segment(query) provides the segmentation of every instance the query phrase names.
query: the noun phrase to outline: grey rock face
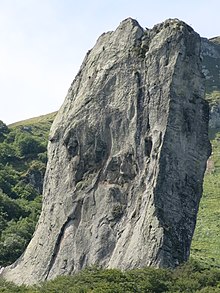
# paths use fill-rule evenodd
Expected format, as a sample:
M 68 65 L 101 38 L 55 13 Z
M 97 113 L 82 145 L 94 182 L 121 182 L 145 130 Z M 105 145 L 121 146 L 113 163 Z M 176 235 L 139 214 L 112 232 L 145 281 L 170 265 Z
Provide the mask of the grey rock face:
M 217 59 L 220 58 L 220 55 L 219 44 L 214 40 L 219 38 L 214 38 L 210 40 L 206 39 L 207 38 L 202 38 L 201 47 L 203 57 L 209 57 Z
M 209 125 L 210 129 L 215 129 L 220 127 L 220 82 L 219 84 L 220 76 L 220 37 L 216 37 L 209 40 L 202 37 L 202 47 L 201 45 L 202 51 L 202 70 L 205 76 L 206 80 L 206 86 L 207 98 L 209 101 L 210 108 Z
M 220 77 L 220 48 L 219 37 L 208 40 L 209 39 L 203 38 L 202 39 L 201 46 L 202 66 L 202 70 L 205 76 L 206 80 L 206 89 L 207 93 L 209 93 L 213 91 L 220 91 L 220 85 L 219 81 Z
M 94 47 L 87 55 L 52 126 L 48 151 L 49 160 L 44 185 L 44 196 L 42 212 L 34 236 L 24 254 L 18 261 L 3 271 L 4 277 L 17 283 L 30 284 L 64 274 L 73 274 L 88 265 L 96 264 L 109 268 L 127 269 L 146 266 L 167 267 L 174 267 L 188 258 L 199 202 L 202 192 L 202 182 L 210 147 L 207 134 L 208 122 L 208 104 L 203 100 L 204 90 L 200 56 L 200 37 L 186 24 L 177 20 L 168 20 L 150 30 L 143 30 L 135 20 L 127 19 L 120 24 L 116 31 L 103 34 Z

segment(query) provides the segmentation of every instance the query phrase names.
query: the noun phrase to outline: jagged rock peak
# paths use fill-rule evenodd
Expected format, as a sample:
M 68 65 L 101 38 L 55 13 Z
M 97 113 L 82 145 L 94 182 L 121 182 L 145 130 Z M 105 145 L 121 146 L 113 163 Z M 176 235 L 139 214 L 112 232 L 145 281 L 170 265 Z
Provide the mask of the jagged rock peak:
M 204 80 L 201 70 L 200 47 L 200 37 L 186 24 L 178 20 L 168 20 L 150 30 L 141 28 L 137 21 L 130 18 L 121 23 L 115 31 L 104 34 L 99 38 L 92 50 L 87 53 L 82 65 L 69 90 L 66 98 L 51 128 L 48 150 L 48 163 L 45 179 L 42 212 L 35 233 L 24 254 L 13 265 L 3 270 L 3 275 L 6 279 L 21 283 L 31 284 L 65 274 L 72 274 L 84 268 L 88 265 L 97 264 L 104 267 L 126 269 L 146 266 L 167 267 L 174 267 L 188 259 L 202 188 L 203 177 L 210 148 L 207 132 L 208 126 L 208 106 L 204 98 Z
M 220 45 L 220 36 L 215 36 L 217 37 L 213 37 L 209 39 L 209 41 L 217 45 Z
M 138 21 L 130 17 L 126 19 L 125 19 L 122 21 L 121 22 L 118 27 L 117 29 L 126 29 L 126 30 L 130 27 L 137 27 L 141 29 L 142 29 L 142 28 L 138 22 Z

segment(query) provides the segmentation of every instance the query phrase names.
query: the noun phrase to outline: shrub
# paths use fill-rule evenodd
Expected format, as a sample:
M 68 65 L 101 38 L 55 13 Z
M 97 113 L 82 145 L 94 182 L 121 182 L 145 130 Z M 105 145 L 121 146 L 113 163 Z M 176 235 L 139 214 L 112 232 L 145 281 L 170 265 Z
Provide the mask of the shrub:
M 2 142 L 5 138 L 7 133 L 8 135 L 9 131 L 9 130 L 5 123 L 2 123 L 4 122 L 0 120 L 0 142 Z
M 26 133 L 22 133 L 22 134 L 16 136 L 15 143 L 19 155 L 24 156 L 31 155 L 35 155 L 39 153 L 43 152 L 46 150 L 44 146 L 41 143 L 38 138 L 33 137 L 31 134 Z
M 22 198 L 31 201 L 29 200 L 34 200 L 39 194 L 35 188 L 30 184 L 26 184 L 25 182 L 21 181 L 20 181 L 13 187 L 12 191 L 20 197 L 18 198 Z
M 9 221 L 12 219 L 19 219 L 20 217 L 27 216 L 27 214 L 25 210 L 20 207 L 16 200 L 12 199 L 5 194 L 1 191 L 0 192 L 0 205 L 2 213 L 4 213 L 5 217 L 6 220 Z

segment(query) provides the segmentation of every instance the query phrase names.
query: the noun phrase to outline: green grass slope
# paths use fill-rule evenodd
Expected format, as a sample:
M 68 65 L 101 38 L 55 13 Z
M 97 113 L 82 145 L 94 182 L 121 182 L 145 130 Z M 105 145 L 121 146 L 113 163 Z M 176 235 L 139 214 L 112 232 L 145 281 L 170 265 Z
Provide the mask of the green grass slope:
M 191 256 L 198 260 L 203 262 L 208 266 L 213 266 L 220 267 L 220 132 L 217 128 L 215 133 L 210 133 L 212 146 L 212 154 L 208 162 L 207 169 L 204 180 L 203 189 L 203 196 L 200 203 L 199 213 L 198 214 L 196 227 L 191 248 Z
M 25 126 L 31 126 L 36 128 L 37 130 L 41 124 L 42 126 L 43 124 L 43 130 L 48 130 L 48 126 L 50 128 L 51 125 L 57 113 L 58 112 L 53 112 L 48 114 L 39 116 L 24 120 L 13 123 L 7 126 L 10 128 L 13 128 Z
M 203 187 L 203 195 L 201 200 L 198 214 L 196 227 L 191 247 L 191 256 L 201 262 L 208 267 L 212 266 L 216 267 L 220 267 L 220 128 L 215 129 L 209 129 L 209 134 L 212 146 L 212 154 L 208 161 L 206 174 L 205 175 Z M 210 47 L 209 53 L 203 58 L 203 67 L 207 70 L 208 74 L 206 77 L 206 98 L 211 108 L 215 110 L 215 107 L 220 104 L 220 56 L 220 44 L 220 37 L 210 39 L 209 45 Z

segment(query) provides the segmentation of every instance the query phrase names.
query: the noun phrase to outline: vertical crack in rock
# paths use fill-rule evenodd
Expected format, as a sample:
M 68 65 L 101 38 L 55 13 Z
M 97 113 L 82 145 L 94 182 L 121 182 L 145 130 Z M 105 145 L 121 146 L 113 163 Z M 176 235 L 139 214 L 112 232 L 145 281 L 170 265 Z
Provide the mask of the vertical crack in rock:
M 138 70 L 135 73 L 135 77 L 137 85 L 137 108 L 136 117 L 137 121 L 135 141 L 137 152 L 137 156 L 139 168 L 141 168 L 140 165 L 141 161 L 143 161 L 143 158 L 141 158 L 140 148 L 142 132 L 143 124 L 143 119 L 144 103 L 144 99 L 145 95 L 143 89 L 143 83 L 141 79 L 141 76 Z
M 139 146 L 140 144 L 140 136 L 142 127 L 143 117 L 143 107 L 144 101 L 143 102 L 144 97 L 144 94 L 142 89 L 141 78 L 140 74 L 137 70 L 135 73 L 135 76 L 137 84 L 137 124 L 136 141 L 136 145 Z
M 65 231 L 66 228 L 71 224 L 72 220 L 69 216 L 66 221 L 61 228 L 60 232 L 57 238 L 54 249 L 53 248 L 53 253 L 51 257 L 51 259 L 48 266 L 48 271 L 46 275 L 45 280 L 47 280 L 49 274 L 56 260 L 56 258 L 59 252 L 61 244 Z
M 72 213 L 68 216 L 66 221 L 62 226 L 56 240 L 52 255 L 51 254 L 51 259 L 50 259 L 46 275 L 44 278 L 47 280 L 49 275 L 50 275 L 57 258 L 59 255 L 61 249 L 62 251 L 62 241 L 64 240 L 66 231 L 70 226 L 75 226 L 77 229 L 81 220 L 81 213 L 83 202 L 82 200 L 78 200 L 75 204 L 75 207 Z
M 88 266 L 95 264 L 108 268 L 130 269 L 147 266 L 164 267 L 174 267 L 188 259 L 202 188 L 203 178 L 207 159 L 210 154 L 210 144 L 208 138 L 208 105 L 204 100 L 204 79 L 201 72 L 200 47 L 201 39 L 187 24 L 176 19 L 170 19 L 149 29 L 145 30 L 134 20 L 130 18 L 123 21 L 115 31 L 103 34 L 97 41 L 93 49 L 86 55 L 79 72 L 71 85 L 66 98 L 54 121 L 50 133 L 47 170 L 45 174 L 42 210 L 35 233 L 25 252 L 15 264 L 5 268 L 1 275 L 8 280 L 18 283 L 32 284 L 61 275 L 72 274 Z

